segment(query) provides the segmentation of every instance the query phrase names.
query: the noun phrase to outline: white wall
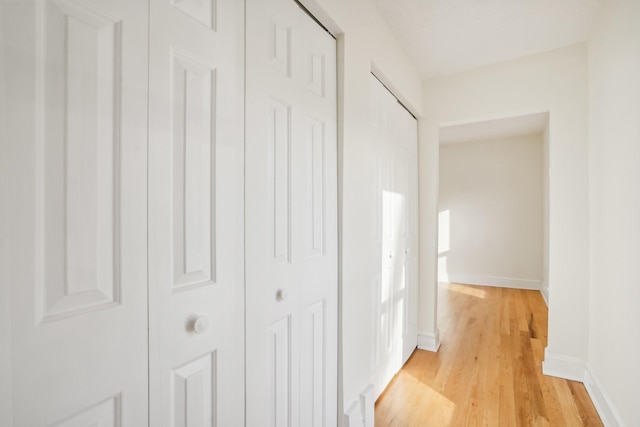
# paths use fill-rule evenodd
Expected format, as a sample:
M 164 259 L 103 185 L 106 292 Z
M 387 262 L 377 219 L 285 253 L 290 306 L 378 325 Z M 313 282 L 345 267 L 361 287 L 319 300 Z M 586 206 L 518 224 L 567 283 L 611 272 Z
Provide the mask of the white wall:
M 543 136 L 539 134 L 493 140 L 446 144 L 440 144 L 439 211 L 439 280 L 472 284 L 515 287 L 540 290 L 542 279 L 543 259 Z
M 547 120 L 544 128 L 543 135 L 543 220 L 543 276 L 541 292 L 548 307 L 549 303 L 549 196 L 549 124 Z
M 371 138 L 370 117 L 370 75 L 372 68 L 390 89 L 418 116 L 422 113 L 422 81 L 416 69 L 411 63 L 376 8 L 367 0 L 309 0 L 301 2 L 327 27 L 339 35 L 339 78 L 342 82 L 339 103 L 339 114 L 342 122 L 339 126 L 339 159 L 342 174 L 340 227 L 342 231 L 341 262 L 342 334 L 342 364 L 343 400 L 345 409 L 357 401 L 363 388 L 373 380 L 370 363 L 373 346 L 371 321 L 372 284 L 373 276 L 380 268 L 380 255 L 372 244 L 372 185 L 374 150 L 370 143 Z
M 440 125 L 475 121 L 545 111 L 550 111 L 549 136 L 549 279 L 550 297 L 548 359 L 555 355 L 585 362 L 587 355 L 589 229 L 588 222 L 587 82 L 587 65 L 586 44 L 581 44 L 546 53 L 532 56 L 459 74 L 425 81 L 424 90 L 424 118 L 421 122 L 420 133 L 421 262 L 420 309 L 419 330 L 424 334 L 436 334 L 436 274 L 437 244 L 438 129 Z
M 628 0 L 611 0 L 604 2 L 589 44 L 589 107 L 591 255 L 589 346 L 590 371 L 600 380 L 601 392 L 611 398 L 612 406 L 608 425 L 640 426 L 640 410 L 637 387 L 640 382 L 640 145 L 640 2 Z M 596 405 L 604 401 L 596 399 Z
M 8 193 L 7 172 L 8 166 L 5 162 L 7 156 L 3 155 L 0 158 L 0 426 L 13 426 L 12 415 L 12 382 L 11 313 L 11 295 L 9 283 L 7 259 L 9 254 L 8 229 Z M 5 114 L 4 67 L 3 68 L 5 53 L 5 49 L 3 29 L 7 27 L 3 21 L 3 8 L 3 3 L 0 7 L 0 153 L 8 153 L 8 148 L 4 146 L 9 143 L 4 132 L 5 126 L 4 120 Z

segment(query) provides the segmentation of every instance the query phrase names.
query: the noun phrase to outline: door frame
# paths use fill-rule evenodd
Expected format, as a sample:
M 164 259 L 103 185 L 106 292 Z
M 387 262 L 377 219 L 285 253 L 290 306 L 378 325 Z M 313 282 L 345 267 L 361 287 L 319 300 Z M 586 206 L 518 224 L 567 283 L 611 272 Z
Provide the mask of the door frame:
M 13 407 L 12 332 L 12 313 L 10 275 L 9 265 L 8 261 L 10 242 L 9 208 L 11 197 L 9 189 L 9 168 L 11 167 L 8 138 L 6 133 L 7 111 L 5 87 L 6 81 L 6 67 L 0 67 L 0 154 L 0 200 L 6 201 L 0 204 L 0 343 L 4 343 L 0 348 L 0 425 L 13 425 Z M 6 27 L 5 18 L 5 9 L 6 5 L 3 1 L 0 5 L 0 63 L 5 64 L 7 46 L 4 32 Z

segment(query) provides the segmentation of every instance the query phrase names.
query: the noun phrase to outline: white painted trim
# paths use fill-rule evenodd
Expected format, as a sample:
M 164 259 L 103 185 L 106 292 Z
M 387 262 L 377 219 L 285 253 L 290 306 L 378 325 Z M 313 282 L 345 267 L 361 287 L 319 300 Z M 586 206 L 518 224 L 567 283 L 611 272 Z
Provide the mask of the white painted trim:
M 360 402 L 364 427 L 374 427 L 375 417 L 375 407 L 374 388 L 373 384 L 368 384 L 365 388 L 360 395 Z
M 364 427 L 364 421 L 360 410 L 360 406 L 359 402 L 354 401 L 347 410 L 344 415 L 344 427 Z
M 590 363 L 578 358 L 551 353 L 547 348 L 545 351 L 545 359 L 542 366 L 544 375 L 554 376 L 565 379 L 584 383 L 586 389 L 605 427 L 627 427 L 609 394 Z
M 540 290 L 541 293 L 547 307 L 549 307 L 549 289 L 548 285 L 545 285 L 543 284 Z
M 404 96 L 403 92 L 397 85 L 393 83 L 393 79 L 389 78 L 387 74 L 383 70 L 376 62 L 372 61 L 371 64 L 371 72 L 391 94 L 417 121 L 420 114 L 418 113 L 419 109 L 412 104 L 408 97 Z
M 543 108 L 541 109 L 525 109 L 508 113 L 486 115 L 469 119 L 456 120 L 443 122 L 439 123 L 439 128 L 444 128 L 453 126 L 457 126 L 497 120 L 514 118 L 531 115 L 541 114 L 545 114 L 551 115 L 551 108 Z
M 0 425 L 10 426 L 14 424 L 13 419 L 13 360 L 12 319 L 13 315 L 11 302 L 12 298 L 12 283 L 10 271 L 10 241 L 11 227 L 10 222 L 11 214 L 9 207 L 13 202 L 9 184 L 11 175 L 11 156 L 7 134 L 7 116 L 8 112 L 5 87 L 8 68 L 3 65 L 0 69 L 0 198 L 1 202 L 0 207 L 0 344 L 0 397 Z M 4 29 L 10 14 L 3 3 L 0 7 L 0 25 L 3 29 L 0 33 L 0 63 L 5 64 L 12 54 L 7 54 L 9 40 L 5 39 Z M 15 185 L 13 191 L 18 191 Z
M 591 399 L 603 423 L 607 427 L 625 427 L 626 425 L 623 420 L 606 389 L 595 372 L 593 367 L 589 362 L 586 365 L 584 380 L 584 384 Z
M 418 349 L 434 352 L 437 352 L 440 346 L 439 331 L 436 330 L 435 333 L 429 332 L 418 332 L 418 346 L 417 344 Z
M 447 274 L 448 282 L 474 285 L 520 289 L 535 290 L 541 290 L 543 282 L 534 280 L 493 276 L 474 275 L 464 274 Z
M 375 403 L 374 388 L 373 384 L 369 384 L 360 392 L 359 401 L 354 401 L 348 408 L 344 415 L 344 427 L 374 427 L 375 409 Z
M 586 362 L 581 359 L 569 356 L 556 354 L 551 352 L 546 347 L 545 352 L 545 357 L 542 365 L 543 375 L 553 376 L 574 381 L 584 382 L 586 371 Z

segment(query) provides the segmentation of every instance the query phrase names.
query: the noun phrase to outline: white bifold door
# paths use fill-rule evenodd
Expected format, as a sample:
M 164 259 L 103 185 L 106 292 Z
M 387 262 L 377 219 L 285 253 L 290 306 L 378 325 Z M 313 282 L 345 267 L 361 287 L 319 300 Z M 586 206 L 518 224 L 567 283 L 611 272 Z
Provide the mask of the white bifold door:
M 373 177 L 374 217 L 374 246 L 379 257 L 376 263 L 380 268 L 374 279 L 373 321 L 374 349 L 372 360 L 374 375 L 374 391 L 377 397 L 410 356 L 417 345 L 417 258 L 418 251 L 417 128 L 416 120 L 375 76 L 371 74 L 371 109 L 372 143 L 377 159 Z
M 7 127 L 5 131 L 9 198 L 9 284 L 12 288 L 12 340 L 13 426 L 52 426 L 148 426 L 147 325 L 147 90 L 148 2 L 143 0 L 22 0 L 3 2 L 4 60 Z
M 236 0 L 7 0 L 2 3 L 4 102 L 6 115 L 2 156 L 7 184 L 9 261 L 5 263 L 12 296 L 10 318 L 12 365 L 2 358 L 2 373 L 10 371 L 12 391 L 3 383 L 1 399 L 11 398 L 13 425 L 21 427 L 58 426 L 142 427 L 147 426 L 223 427 L 244 425 L 244 364 L 243 61 L 244 3 Z
M 243 2 L 235 0 L 150 0 L 149 192 L 150 425 L 180 427 L 242 426 L 244 422 L 244 373 L 243 154 Z
M 337 201 L 336 106 L 336 41 L 292 0 L 247 0 L 246 163 L 246 364 L 247 427 L 334 426 L 337 418 Z

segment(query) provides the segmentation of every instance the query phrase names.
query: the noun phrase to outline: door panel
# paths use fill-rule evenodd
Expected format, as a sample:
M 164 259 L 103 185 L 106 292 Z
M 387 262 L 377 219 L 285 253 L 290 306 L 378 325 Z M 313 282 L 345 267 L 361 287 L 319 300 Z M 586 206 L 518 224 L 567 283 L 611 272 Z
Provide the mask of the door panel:
M 62 1 L 45 6 L 46 54 L 44 98 L 57 107 L 45 113 L 44 126 L 48 129 L 46 141 L 40 148 L 43 169 L 41 210 L 44 224 L 37 244 L 47 253 L 43 260 L 44 278 L 37 285 L 37 297 L 41 303 L 37 308 L 39 320 L 53 320 L 74 315 L 81 312 L 117 305 L 121 289 L 118 254 L 122 235 L 116 219 L 115 207 L 120 204 L 120 159 L 115 155 L 122 148 L 118 136 L 119 97 L 121 90 L 116 74 L 121 55 L 121 47 L 118 42 L 121 24 L 118 19 L 95 11 L 85 5 Z
M 249 0 L 247 4 L 247 62 L 246 217 L 247 403 L 247 426 L 326 426 L 335 424 L 337 397 L 337 168 L 336 135 L 336 41 L 318 25 L 292 0 Z
M 149 253 L 150 277 L 149 281 L 151 425 L 192 426 L 239 426 L 244 424 L 244 388 L 243 183 L 243 4 L 233 0 L 185 0 L 181 1 L 151 0 L 149 148 Z
M 417 121 L 398 102 L 396 109 L 398 118 L 399 134 L 402 142 L 400 146 L 402 160 L 400 166 L 406 199 L 403 237 L 405 245 L 401 249 L 405 252 L 400 254 L 402 266 L 402 274 L 400 279 L 404 290 L 402 330 L 402 340 L 403 344 L 402 357 L 402 365 L 406 362 L 417 346 L 417 321 L 418 313 L 417 309 L 418 293 L 418 213 L 419 209 L 418 202 L 418 184 Z
M 371 80 L 372 109 L 371 116 L 373 132 L 372 144 L 377 154 L 376 165 L 372 182 L 374 190 L 373 199 L 374 206 L 372 240 L 379 257 L 376 261 L 380 266 L 380 271 L 373 276 L 374 297 L 373 302 L 373 327 L 374 345 L 372 359 L 376 397 L 378 396 L 412 353 L 417 343 L 417 248 L 418 244 L 417 225 L 417 122 L 373 74 Z
M 13 309 L 13 338 L 14 424 L 23 426 L 73 425 L 138 426 L 147 424 L 147 327 L 146 184 L 147 143 L 146 132 L 147 104 L 147 2 L 140 0 L 42 0 L 14 2 L 6 5 L 7 63 L 7 126 L 11 208 L 9 240 L 11 248 L 10 277 Z

